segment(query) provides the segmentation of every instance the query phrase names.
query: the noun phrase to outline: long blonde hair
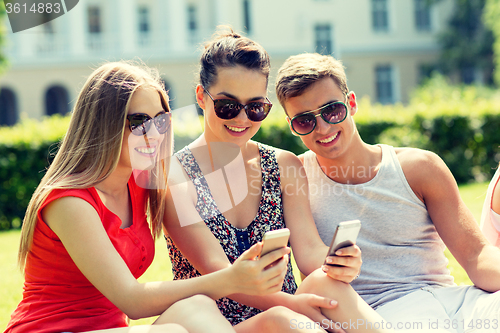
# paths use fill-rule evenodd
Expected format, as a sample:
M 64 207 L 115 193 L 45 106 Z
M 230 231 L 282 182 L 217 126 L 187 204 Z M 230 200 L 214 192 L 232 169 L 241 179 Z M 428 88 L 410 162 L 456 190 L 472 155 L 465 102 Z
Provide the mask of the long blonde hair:
M 90 75 L 80 93 L 74 107 L 68 130 L 52 163 L 32 196 L 23 222 L 20 247 L 18 254 L 18 263 L 22 270 L 25 268 L 26 260 L 31 247 L 39 209 L 53 189 L 81 189 L 93 187 L 108 177 L 117 166 L 121 151 L 124 131 L 129 129 L 126 125 L 127 110 L 133 93 L 141 86 L 150 86 L 157 89 L 164 109 L 169 112 L 168 98 L 157 72 L 145 66 L 123 62 L 115 62 L 102 65 Z M 150 189 L 146 206 L 150 217 L 152 234 L 155 238 L 160 235 L 165 203 L 165 184 Z M 168 160 L 159 161 L 152 171 L 157 179 L 167 179 Z M 172 152 L 172 130 L 162 143 L 167 151 Z

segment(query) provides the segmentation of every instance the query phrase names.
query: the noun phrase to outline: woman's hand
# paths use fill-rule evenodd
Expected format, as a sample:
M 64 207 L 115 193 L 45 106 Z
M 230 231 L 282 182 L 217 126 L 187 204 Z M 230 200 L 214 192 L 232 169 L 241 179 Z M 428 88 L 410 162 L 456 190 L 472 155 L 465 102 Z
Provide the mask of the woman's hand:
M 241 293 L 249 295 L 266 295 L 272 293 L 281 291 L 282 286 L 287 269 L 287 265 L 290 251 L 288 247 L 282 248 L 271 252 L 259 258 L 263 244 L 261 242 L 254 245 L 240 256 L 233 264 L 230 268 L 232 274 L 229 282 L 235 290 L 231 293 Z
M 313 322 L 318 323 L 321 327 L 329 332 L 341 333 L 345 333 L 343 329 L 333 321 L 324 316 L 320 308 L 325 308 L 332 309 L 338 307 L 338 302 L 329 298 L 318 296 L 314 294 L 302 293 L 304 294 L 297 294 L 290 298 L 293 301 L 286 305 L 294 311 L 302 314 L 310 318 Z
M 323 265 L 322 269 L 326 274 L 332 278 L 346 283 L 350 283 L 359 276 L 361 265 L 362 265 L 361 252 L 360 248 L 356 245 L 351 246 L 347 247 L 337 250 L 336 255 L 327 257 L 326 260 L 327 265 Z M 333 265 L 341 265 L 339 266 L 331 266 Z

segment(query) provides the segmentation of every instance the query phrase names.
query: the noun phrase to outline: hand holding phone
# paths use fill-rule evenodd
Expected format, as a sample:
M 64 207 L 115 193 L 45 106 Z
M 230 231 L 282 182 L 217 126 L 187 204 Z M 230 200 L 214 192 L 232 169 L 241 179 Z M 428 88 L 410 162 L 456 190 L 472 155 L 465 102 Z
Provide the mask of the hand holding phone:
M 360 230 L 361 224 L 359 220 L 348 221 L 340 222 L 336 230 L 331 243 L 330 247 L 328 251 L 327 256 L 335 256 L 336 251 L 342 248 L 350 246 L 356 244 L 356 240 Z M 338 265 L 327 264 L 325 260 L 325 264 L 333 266 L 340 266 Z
M 263 247 L 260 256 L 261 257 L 268 253 L 283 247 L 287 247 L 289 236 L 290 236 L 290 232 L 288 228 L 280 229 L 266 232 L 263 238 Z

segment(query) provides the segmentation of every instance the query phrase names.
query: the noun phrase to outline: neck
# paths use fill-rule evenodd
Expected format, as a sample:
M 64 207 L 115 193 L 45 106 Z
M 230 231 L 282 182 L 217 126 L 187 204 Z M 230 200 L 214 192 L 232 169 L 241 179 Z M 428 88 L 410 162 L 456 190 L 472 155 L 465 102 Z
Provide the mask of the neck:
M 353 142 L 345 153 L 335 158 L 327 158 L 317 155 L 316 158 L 324 173 L 330 178 L 338 183 L 347 184 L 359 184 L 364 183 L 374 178 L 380 166 L 381 160 L 381 148 L 377 146 L 365 144 L 361 139 L 359 141 Z
M 215 170 L 219 167 L 221 162 L 225 166 L 230 161 L 235 158 L 237 154 L 241 153 L 244 160 L 253 157 L 255 152 L 255 142 L 249 140 L 240 145 L 233 143 L 214 139 L 204 133 L 189 145 L 190 149 L 201 147 L 206 148 L 209 155 L 205 158 L 210 158 Z M 201 155 L 200 158 L 204 158 Z
M 126 168 L 118 166 L 107 178 L 96 185 L 95 188 L 99 191 L 105 194 L 113 197 L 117 197 L 121 195 L 125 191 L 127 191 L 127 184 L 130 177 L 132 173 L 132 168 Z

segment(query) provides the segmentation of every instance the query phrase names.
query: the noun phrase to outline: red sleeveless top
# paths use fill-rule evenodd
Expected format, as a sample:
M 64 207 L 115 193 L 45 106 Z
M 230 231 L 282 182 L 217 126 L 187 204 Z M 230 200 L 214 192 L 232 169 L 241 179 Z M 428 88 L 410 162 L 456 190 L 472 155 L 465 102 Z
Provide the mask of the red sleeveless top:
M 107 209 L 101 201 L 95 188 L 83 189 L 57 190 L 52 191 L 38 212 L 38 219 L 34 233 L 33 243 L 26 262 L 23 298 L 11 317 L 5 333 L 26 332 L 77 332 L 122 327 L 127 326 L 127 316 L 113 304 L 90 283 L 76 266 L 58 237 L 41 218 L 41 210 L 51 202 L 59 198 L 69 196 L 82 198 L 95 208 L 112 243 L 135 277 L 140 277 L 150 265 L 154 256 L 154 243 L 145 213 L 147 190 L 138 187 L 132 176 L 128 183 L 132 205 L 133 223 L 129 228 L 120 229 L 121 221 L 118 216 Z

